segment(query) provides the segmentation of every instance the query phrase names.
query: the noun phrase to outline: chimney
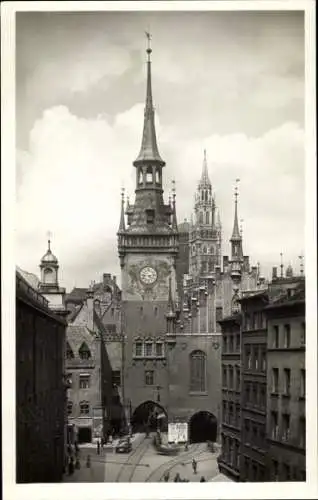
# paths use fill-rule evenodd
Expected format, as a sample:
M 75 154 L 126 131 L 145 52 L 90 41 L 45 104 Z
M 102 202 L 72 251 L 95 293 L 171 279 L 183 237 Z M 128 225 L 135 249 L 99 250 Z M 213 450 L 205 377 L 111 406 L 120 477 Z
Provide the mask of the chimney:
M 109 273 L 104 273 L 103 276 L 103 285 L 104 285 L 108 284 L 111 279 L 111 274 Z
M 252 276 L 256 278 L 257 277 L 257 273 L 258 269 L 257 266 L 252 266 L 251 268 L 251 272 Z
M 276 280 L 277 278 L 277 268 L 275 265 L 272 269 L 272 280 Z
M 91 288 L 86 292 L 87 317 L 87 323 L 86 325 L 89 330 L 92 331 L 94 330 L 94 294 Z

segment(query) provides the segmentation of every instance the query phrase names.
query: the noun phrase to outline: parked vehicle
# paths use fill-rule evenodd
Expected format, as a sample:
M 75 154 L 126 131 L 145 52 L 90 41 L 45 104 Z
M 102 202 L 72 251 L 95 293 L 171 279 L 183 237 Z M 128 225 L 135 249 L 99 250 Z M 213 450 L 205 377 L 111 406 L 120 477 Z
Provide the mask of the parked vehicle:
M 118 444 L 117 444 L 115 449 L 116 453 L 130 453 L 132 450 L 132 446 L 131 442 L 129 438 L 127 438 L 119 440 Z

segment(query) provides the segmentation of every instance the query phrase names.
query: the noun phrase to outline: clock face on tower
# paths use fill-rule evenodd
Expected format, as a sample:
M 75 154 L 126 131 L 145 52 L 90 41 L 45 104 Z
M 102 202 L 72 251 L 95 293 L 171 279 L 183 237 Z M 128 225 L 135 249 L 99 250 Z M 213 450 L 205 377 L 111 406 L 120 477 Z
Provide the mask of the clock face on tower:
M 145 284 L 152 284 L 156 281 L 157 277 L 157 273 L 155 269 L 149 266 L 145 266 L 147 267 L 142 268 L 140 272 L 140 280 Z

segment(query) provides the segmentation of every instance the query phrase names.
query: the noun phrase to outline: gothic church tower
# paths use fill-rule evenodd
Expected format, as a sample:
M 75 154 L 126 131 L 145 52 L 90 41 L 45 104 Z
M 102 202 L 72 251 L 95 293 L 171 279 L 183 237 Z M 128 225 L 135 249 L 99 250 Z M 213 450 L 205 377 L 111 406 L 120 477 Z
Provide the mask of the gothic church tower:
M 189 273 L 192 277 L 194 282 L 199 282 L 200 278 L 205 278 L 212 275 L 215 271 L 215 267 L 221 265 L 221 226 L 219 214 L 216 209 L 215 198 L 212 192 L 212 185 L 209 177 L 207 163 L 206 151 L 204 151 L 204 157 L 201 178 L 199 182 L 195 196 L 194 215 L 194 221 L 190 230 L 189 239 L 189 248 L 190 252 L 189 267 Z

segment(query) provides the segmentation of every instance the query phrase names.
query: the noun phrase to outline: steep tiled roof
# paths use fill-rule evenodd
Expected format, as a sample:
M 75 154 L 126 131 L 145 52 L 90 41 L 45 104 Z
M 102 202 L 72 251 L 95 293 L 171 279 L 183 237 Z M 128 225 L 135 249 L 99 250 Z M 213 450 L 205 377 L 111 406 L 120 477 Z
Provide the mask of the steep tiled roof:
M 272 298 L 271 303 L 266 307 L 269 308 L 274 307 L 282 305 L 292 305 L 298 303 L 305 302 L 305 283 L 300 283 L 297 287 L 288 289 L 288 288 L 281 291 L 281 293 L 277 296 Z
M 16 266 L 16 269 L 28 283 L 30 286 L 36 290 L 38 289 L 40 282 L 39 278 L 34 274 L 21 269 L 19 266 Z

